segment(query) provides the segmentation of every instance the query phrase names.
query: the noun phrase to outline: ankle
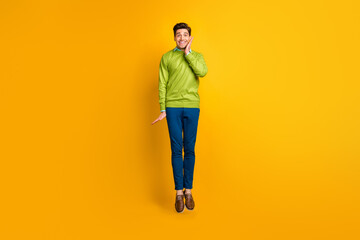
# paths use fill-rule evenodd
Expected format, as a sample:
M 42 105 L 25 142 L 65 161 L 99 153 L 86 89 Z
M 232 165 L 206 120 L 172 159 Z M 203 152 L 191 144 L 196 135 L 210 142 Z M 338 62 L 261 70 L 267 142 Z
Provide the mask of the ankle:
M 176 195 L 183 195 L 183 190 L 176 190 Z

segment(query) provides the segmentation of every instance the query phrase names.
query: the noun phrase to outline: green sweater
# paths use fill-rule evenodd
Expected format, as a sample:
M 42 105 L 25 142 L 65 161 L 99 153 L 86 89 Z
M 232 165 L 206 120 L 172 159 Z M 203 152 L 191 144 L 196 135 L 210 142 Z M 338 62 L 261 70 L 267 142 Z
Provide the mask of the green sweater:
M 160 110 L 165 111 L 167 107 L 194 108 L 200 108 L 200 98 L 198 93 L 199 81 L 199 77 L 204 77 L 208 71 L 203 55 L 192 50 L 185 56 L 185 53 L 176 47 L 162 55 L 160 63 L 159 72 L 159 96 Z

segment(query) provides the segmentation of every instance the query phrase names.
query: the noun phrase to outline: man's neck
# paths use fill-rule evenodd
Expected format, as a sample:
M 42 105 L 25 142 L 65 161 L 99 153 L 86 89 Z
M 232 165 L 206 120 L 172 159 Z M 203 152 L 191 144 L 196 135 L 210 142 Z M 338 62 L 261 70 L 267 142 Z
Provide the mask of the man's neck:
M 178 46 L 176 46 L 178 49 L 184 52 L 185 50 L 185 48 L 181 48 Z

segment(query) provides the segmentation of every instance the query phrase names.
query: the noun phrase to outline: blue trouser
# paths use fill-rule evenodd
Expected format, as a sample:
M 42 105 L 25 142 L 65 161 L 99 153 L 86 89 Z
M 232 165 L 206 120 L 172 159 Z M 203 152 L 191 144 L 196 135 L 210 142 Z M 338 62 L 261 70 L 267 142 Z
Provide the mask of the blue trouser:
M 197 131 L 198 122 L 200 110 L 199 108 L 186 108 L 166 107 L 166 117 L 168 126 L 171 145 L 171 149 L 172 153 L 171 158 L 173 171 L 173 175 L 175 184 L 175 190 L 192 189 L 193 185 L 193 177 L 195 161 L 195 146 Z M 184 146 L 184 161 L 182 154 Z

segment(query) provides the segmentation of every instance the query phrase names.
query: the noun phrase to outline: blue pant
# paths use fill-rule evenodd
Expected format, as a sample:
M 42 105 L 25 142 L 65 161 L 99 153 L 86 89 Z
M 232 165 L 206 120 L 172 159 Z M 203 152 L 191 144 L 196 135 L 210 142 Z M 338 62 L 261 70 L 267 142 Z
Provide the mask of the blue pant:
M 166 107 L 166 117 L 168 126 L 171 145 L 171 149 L 172 153 L 171 158 L 173 171 L 173 175 L 175 184 L 175 190 L 192 189 L 193 185 L 193 177 L 195 161 L 195 146 L 197 131 L 198 122 L 200 110 L 199 108 L 186 108 Z M 184 161 L 182 154 L 184 146 Z

